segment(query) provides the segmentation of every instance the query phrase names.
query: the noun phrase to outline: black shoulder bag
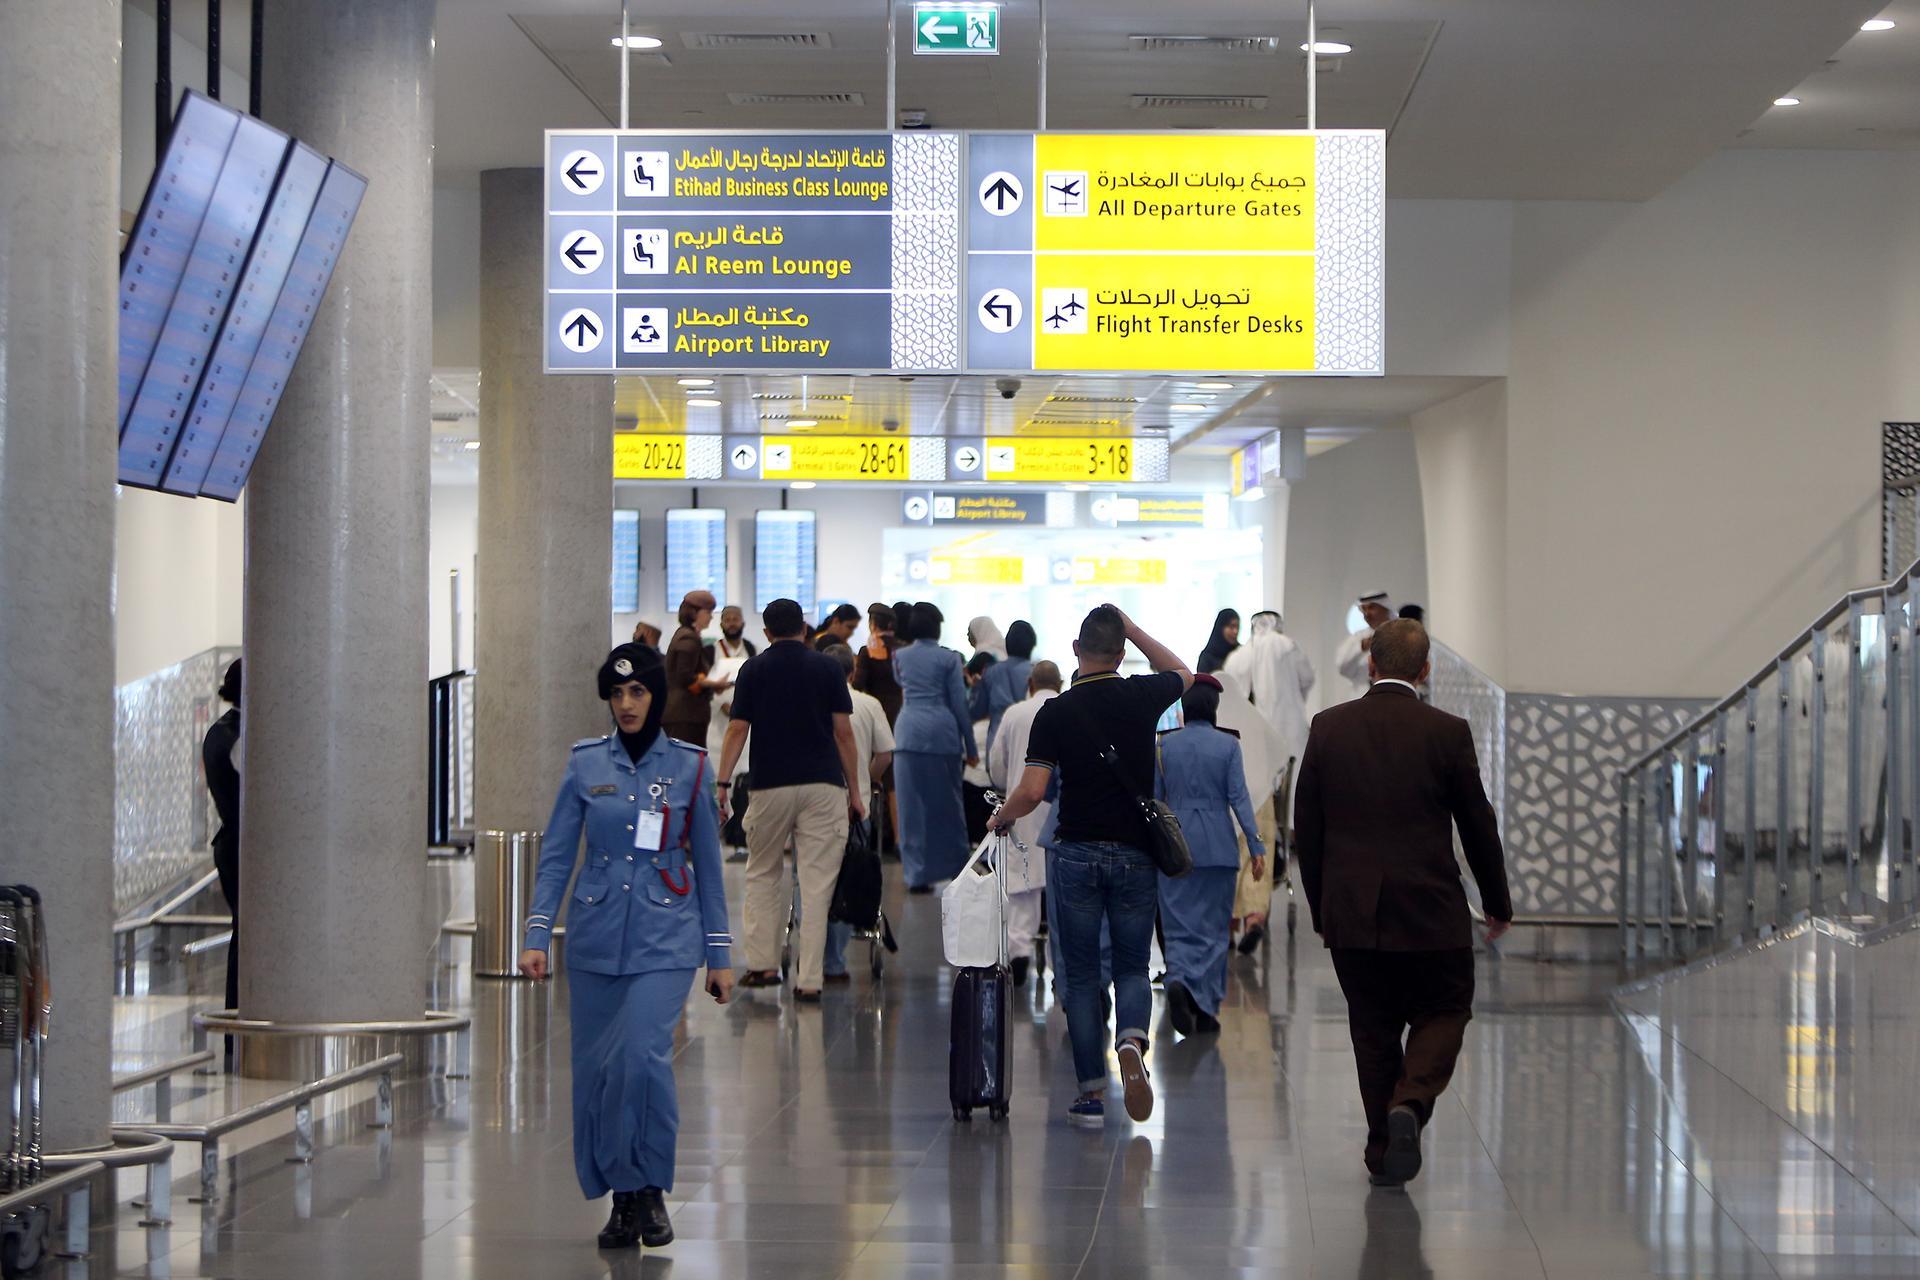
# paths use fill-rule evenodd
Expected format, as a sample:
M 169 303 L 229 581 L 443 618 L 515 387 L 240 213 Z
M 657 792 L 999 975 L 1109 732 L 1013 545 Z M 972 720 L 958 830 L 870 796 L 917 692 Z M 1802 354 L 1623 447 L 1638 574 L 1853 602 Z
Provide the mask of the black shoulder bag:
M 1134 794 L 1123 771 L 1115 748 L 1108 742 L 1096 752 L 1124 790 L 1131 795 L 1140 813 L 1145 829 L 1144 846 L 1161 874 L 1174 878 L 1183 877 L 1193 869 L 1192 855 L 1176 814 L 1164 803 L 1153 797 Z M 1074 708 L 1075 716 L 1089 742 L 1100 742 L 1102 737 L 1093 733 L 1089 719 Z

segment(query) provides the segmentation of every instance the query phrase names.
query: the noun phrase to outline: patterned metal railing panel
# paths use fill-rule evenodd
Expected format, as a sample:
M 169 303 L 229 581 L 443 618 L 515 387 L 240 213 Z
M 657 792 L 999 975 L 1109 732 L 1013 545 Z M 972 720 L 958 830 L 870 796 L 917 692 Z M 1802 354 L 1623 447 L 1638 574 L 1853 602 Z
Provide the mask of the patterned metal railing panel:
M 1428 696 L 1431 704 L 1467 720 L 1471 726 L 1486 792 L 1496 814 L 1503 814 L 1507 775 L 1506 752 L 1507 691 L 1455 651 L 1435 639 L 1432 644 Z
M 185 879 L 212 867 L 210 841 L 217 825 L 201 765 L 201 743 L 210 724 L 224 711 L 217 692 L 226 667 L 240 651 L 224 647 L 205 651 L 117 689 L 114 911 L 119 917 Z

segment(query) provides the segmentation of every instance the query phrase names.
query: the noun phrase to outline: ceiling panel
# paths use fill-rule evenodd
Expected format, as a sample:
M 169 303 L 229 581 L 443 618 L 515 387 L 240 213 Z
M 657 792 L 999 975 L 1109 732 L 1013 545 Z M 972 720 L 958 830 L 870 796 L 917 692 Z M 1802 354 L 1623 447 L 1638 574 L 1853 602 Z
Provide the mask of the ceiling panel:
M 1874 15 L 1896 23 L 1892 30 L 1856 33 L 1823 67 L 1780 92 L 1802 100 L 1796 107 L 1766 107 L 1740 136 L 1736 144 L 1743 147 L 1821 149 L 1920 150 L 1920 0 L 1899 0 Z

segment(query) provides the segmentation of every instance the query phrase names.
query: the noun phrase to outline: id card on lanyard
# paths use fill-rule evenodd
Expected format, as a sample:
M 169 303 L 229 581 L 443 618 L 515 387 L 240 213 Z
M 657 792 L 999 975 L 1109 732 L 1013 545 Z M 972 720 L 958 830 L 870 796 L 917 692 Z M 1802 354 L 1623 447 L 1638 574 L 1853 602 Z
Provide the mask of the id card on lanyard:
M 670 809 L 662 804 L 666 789 L 664 781 L 657 781 L 648 787 L 648 794 L 653 806 L 640 809 L 637 815 L 634 830 L 634 846 L 636 850 L 652 853 L 659 852 L 664 846 L 665 828 Z

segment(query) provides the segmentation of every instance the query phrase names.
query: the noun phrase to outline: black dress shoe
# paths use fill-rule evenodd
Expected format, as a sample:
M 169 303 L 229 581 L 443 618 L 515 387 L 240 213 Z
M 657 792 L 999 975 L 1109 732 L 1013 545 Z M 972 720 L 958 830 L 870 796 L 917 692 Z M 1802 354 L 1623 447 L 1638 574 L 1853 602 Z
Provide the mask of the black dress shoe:
M 1185 1036 L 1192 1036 L 1196 1029 L 1196 1018 L 1200 1012 L 1191 994 L 1182 982 L 1169 979 L 1164 986 L 1170 1019 L 1176 1031 Z
M 1011 962 L 1011 976 L 1013 984 L 1017 986 L 1023 986 L 1027 980 L 1030 963 L 1030 957 L 1023 955 L 1014 957 Z
M 1217 1017 L 1196 1009 L 1195 1024 L 1196 1034 L 1205 1035 L 1218 1033 L 1221 1029 L 1221 1023 Z
M 598 1247 L 602 1249 L 622 1249 L 635 1247 L 640 1241 L 641 1192 L 613 1192 L 611 1215 L 598 1237 Z
M 1420 1143 L 1421 1124 L 1417 1115 L 1411 1107 L 1402 1105 L 1391 1108 L 1388 1118 L 1388 1148 L 1382 1160 L 1382 1174 L 1394 1182 L 1405 1183 L 1417 1176 L 1422 1166 Z
M 929 884 L 924 885 L 911 885 L 908 889 L 909 894 L 914 895 L 920 895 L 931 894 L 933 891 L 933 886 Z
M 1267 934 L 1267 930 L 1265 924 L 1256 924 L 1248 927 L 1243 933 L 1242 937 L 1238 944 L 1237 951 L 1244 956 L 1252 956 L 1265 939 Z
M 674 1238 L 673 1228 L 665 1205 L 663 1191 L 657 1187 L 649 1187 L 636 1194 L 640 1242 L 649 1248 L 659 1248 L 672 1242 Z

